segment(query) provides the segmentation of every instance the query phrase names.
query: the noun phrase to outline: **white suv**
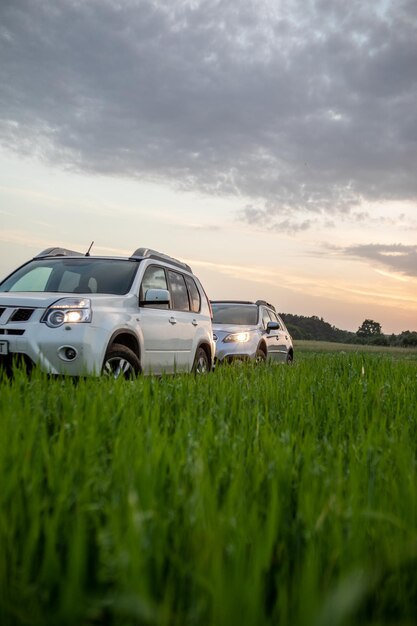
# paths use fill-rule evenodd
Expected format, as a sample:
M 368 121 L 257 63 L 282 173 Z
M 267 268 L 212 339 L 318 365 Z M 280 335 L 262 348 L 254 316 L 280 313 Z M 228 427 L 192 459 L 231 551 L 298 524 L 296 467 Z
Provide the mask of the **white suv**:
M 83 375 L 96 375 L 107 373 L 113 376 L 131 377 L 139 373 L 205 372 L 211 369 L 215 350 L 212 334 L 211 307 L 203 287 L 188 265 L 151 249 L 139 248 L 128 258 L 84 255 L 64 248 L 49 248 L 16 270 L 0 283 L 0 366 L 10 367 L 14 356 L 21 356 L 29 365 L 38 364 L 43 371 L 54 374 Z

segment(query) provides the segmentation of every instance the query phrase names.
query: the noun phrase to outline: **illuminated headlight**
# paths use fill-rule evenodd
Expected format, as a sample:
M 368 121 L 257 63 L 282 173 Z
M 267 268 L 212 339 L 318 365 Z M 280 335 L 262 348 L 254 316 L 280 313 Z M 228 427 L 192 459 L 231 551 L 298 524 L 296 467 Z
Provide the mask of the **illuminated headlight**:
M 227 343 L 230 342 L 237 342 L 241 343 L 249 341 L 250 337 L 250 336 L 249 332 L 241 332 L 239 333 L 233 333 L 226 336 L 226 337 L 222 340 Z
M 90 323 L 92 318 L 91 301 L 87 298 L 63 298 L 52 305 L 47 309 L 41 320 L 42 322 L 46 323 L 49 327 L 54 328 L 58 327 L 66 323 Z

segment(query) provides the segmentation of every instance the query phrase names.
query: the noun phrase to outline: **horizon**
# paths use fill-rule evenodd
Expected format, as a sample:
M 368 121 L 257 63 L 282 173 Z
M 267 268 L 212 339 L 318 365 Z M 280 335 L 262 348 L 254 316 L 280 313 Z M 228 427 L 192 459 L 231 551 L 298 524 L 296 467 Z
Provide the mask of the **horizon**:
M 366 7 L 358 0 L 344 6 L 316 0 L 308 5 L 296 0 L 250 0 L 246 3 L 163 0 L 92 0 L 88 3 L 25 1 L 0 7 L 1 94 L 0 99 L 0 200 L 1 232 L 0 279 L 45 248 L 54 245 L 83 251 L 94 241 L 92 254 L 130 254 L 140 246 L 150 247 L 189 263 L 212 299 L 268 300 L 281 312 L 322 318 L 336 328 L 355 332 L 366 318 L 379 322 L 385 335 L 417 330 L 417 312 L 417 13 L 411 0 L 382 0 Z

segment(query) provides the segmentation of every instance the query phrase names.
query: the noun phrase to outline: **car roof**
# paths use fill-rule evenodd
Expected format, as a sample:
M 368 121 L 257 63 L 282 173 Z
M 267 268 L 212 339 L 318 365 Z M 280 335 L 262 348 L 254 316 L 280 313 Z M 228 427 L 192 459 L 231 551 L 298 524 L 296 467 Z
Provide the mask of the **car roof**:
M 130 257 L 114 256 L 91 256 L 89 251 L 85 254 L 80 252 L 60 247 L 51 247 L 44 250 L 33 258 L 36 259 L 41 259 L 57 257 L 78 258 L 83 257 L 85 258 L 117 260 L 127 260 L 140 261 L 146 259 L 153 259 L 177 267 L 190 273 L 193 274 L 191 267 L 187 264 L 165 254 L 149 248 L 144 248 L 144 247 L 136 249 Z
M 271 304 L 264 300 L 258 300 L 255 302 L 251 301 L 229 300 L 212 300 L 211 303 L 214 304 L 233 304 L 242 305 L 265 306 L 273 310 L 274 311 L 276 311 L 275 307 Z

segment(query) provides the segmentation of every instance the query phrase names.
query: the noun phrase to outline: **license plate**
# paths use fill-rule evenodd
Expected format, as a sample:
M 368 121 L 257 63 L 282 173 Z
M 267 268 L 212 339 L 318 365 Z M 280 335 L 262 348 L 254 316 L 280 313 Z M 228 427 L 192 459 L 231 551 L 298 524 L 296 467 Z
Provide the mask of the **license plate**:
M 8 353 L 8 342 L 6 341 L 0 341 L 0 355 L 7 355 Z

